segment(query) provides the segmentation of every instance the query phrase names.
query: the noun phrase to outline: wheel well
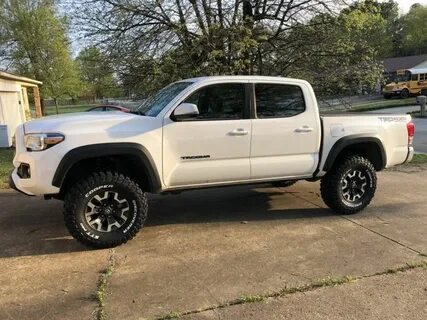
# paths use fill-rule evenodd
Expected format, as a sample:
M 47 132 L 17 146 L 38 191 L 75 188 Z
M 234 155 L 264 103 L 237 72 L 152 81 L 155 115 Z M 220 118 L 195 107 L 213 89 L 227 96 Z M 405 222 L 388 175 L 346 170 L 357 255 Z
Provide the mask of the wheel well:
M 75 183 L 83 177 L 87 176 L 94 172 L 105 171 L 112 171 L 120 173 L 132 178 L 140 187 L 144 191 L 153 192 L 154 187 L 151 183 L 147 168 L 142 164 L 138 156 L 130 154 L 125 154 L 123 155 L 118 155 L 95 157 L 83 159 L 73 164 L 67 172 L 60 189 L 59 198 L 62 199 L 69 188 Z
M 359 155 L 369 160 L 377 171 L 381 171 L 385 166 L 385 156 L 384 152 L 381 147 L 377 143 L 372 141 L 373 142 L 363 142 L 351 144 L 343 148 L 338 154 L 333 162 L 333 165 L 339 163 L 346 157 L 350 155 Z

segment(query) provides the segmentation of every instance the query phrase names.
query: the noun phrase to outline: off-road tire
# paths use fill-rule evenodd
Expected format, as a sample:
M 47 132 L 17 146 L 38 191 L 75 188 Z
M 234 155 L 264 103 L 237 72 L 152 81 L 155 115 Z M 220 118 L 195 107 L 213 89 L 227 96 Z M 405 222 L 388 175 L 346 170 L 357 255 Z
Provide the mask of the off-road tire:
M 400 97 L 403 99 L 409 98 L 410 97 L 410 93 L 408 89 L 403 89 L 401 92 Z
M 96 172 L 76 183 L 70 188 L 66 194 L 64 201 L 64 218 L 66 226 L 73 237 L 85 245 L 94 248 L 111 248 L 125 243 L 134 237 L 143 225 L 146 219 L 148 209 L 147 196 L 132 179 L 116 172 Z M 101 197 L 108 196 L 113 193 L 115 201 L 116 197 L 128 207 L 120 212 L 121 206 L 116 212 L 125 213 L 127 217 L 121 226 L 109 231 L 99 231 L 100 225 L 96 228 L 88 222 L 86 216 L 88 205 L 96 196 Z M 107 225 L 109 225 L 110 220 L 107 220 Z
M 298 181 L 292 180 L 289 180 L 285 181 L 277 181 L 272 183 L 273 186 L 275 187 L 284 188 L 289 187 L 295 184 Z
M 336 164 L 321 180 L 321 195 L 326 205 L 339 214 L 349 215 L 359 212 L 368 206 L 375 195 L 377 180 L 375 168 L 371 162 L 362 156 L 353 155 L 343 158 L 343 160 Z M 366 181 L 365 191 L 361 197 L 361 198 L 354 201 L 349 201 L 344 194 L 344 185 L 348 184 L 344 180 L 348 179 L 347 177 L 351 176 L 352 172 L 360 172 Z

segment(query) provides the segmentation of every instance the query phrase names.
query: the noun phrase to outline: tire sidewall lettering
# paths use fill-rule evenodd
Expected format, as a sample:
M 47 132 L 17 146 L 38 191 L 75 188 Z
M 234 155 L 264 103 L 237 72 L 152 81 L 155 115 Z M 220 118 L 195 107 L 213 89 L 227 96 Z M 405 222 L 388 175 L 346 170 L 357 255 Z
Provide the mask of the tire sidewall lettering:
M 138 208 L 136 200 L 133 199 L 132 201 L 133 209 L 133 215 L 131 221 L 127 227 L 123 230 L 123 233 L 126 234 L 134 224 L 135 221 L 137 216 Z
M 87 198 L 93 194 L 94 193 L 100 190 L 105 189 L 109 189 L 114 188 L 114 185 L 110 184 L 105 185 L 99 186 L 98 186 L 92 189 L 85 194 L 85 198 Z

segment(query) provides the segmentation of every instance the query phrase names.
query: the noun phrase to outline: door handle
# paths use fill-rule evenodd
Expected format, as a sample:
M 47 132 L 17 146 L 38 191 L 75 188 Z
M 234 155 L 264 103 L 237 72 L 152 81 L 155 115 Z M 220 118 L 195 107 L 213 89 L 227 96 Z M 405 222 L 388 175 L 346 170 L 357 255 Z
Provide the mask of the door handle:
M 237 128 L 239 129 L 236 129 L 230 132 L 229 134 L 233 136 L 243 136 L 248 134 L 248 131 L 242 128 Z
M 294 130 L 296 131 L 294 132 L 301 133 L 305 133 L 312 132 L 314 129 L 308 126 L 303 126 Z

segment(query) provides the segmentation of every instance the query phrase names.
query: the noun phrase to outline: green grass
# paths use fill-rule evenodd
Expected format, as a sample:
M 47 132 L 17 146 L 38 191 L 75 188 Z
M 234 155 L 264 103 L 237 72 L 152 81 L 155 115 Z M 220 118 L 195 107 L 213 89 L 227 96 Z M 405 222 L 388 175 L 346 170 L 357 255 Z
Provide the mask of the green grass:
M 387 99 L 371 101 L 360 103 L 353 104 L 351 108 L 351 111 L 371 111 L 379 109 L 383 109 L 390 108 L 408 106 L 413 106 L 417 104 L 415 99 L 413 96 L 412 98 L 404 99 L 394 98 L 396 99 Z
M 116 265 L 116 261 L 114 255 L 114 250 L 110 250 L 110 254 L 108 260 L 108 265 L 105 270 L 102 271 L 98 280 L 98 284 L 97 289 L 95 296 L 98 305 L 96 315 L 96 320 L 107 320 L 107 315 L 105 309 L 105 303 L 109 281 L 109 279 L 113 273 Z
M 9 175 L 13 168 L 12 159 L 13 161 L 14 150 L 12 149 L 0 149 L 0 189 L 9 187 L 8 183 L 9 177 Z
M 67 105 L 63 106 L 59 106 L 58 110 L 60 115 L 61 114 L 72 113 L 79 112 L 83 112 L 96 105 Z M 46 115 L 54 115 L 56 114 L 56 110 L 55 106 L 47 106 L 49 107 L 45 107 L 45 111 Z M 35 115 L 35 111 L 32 107 L 31 112 L 34 117 Z
M 427 164 L 427 154 L 415 154 L 414 157 L 410 163 L 413 164 Z

